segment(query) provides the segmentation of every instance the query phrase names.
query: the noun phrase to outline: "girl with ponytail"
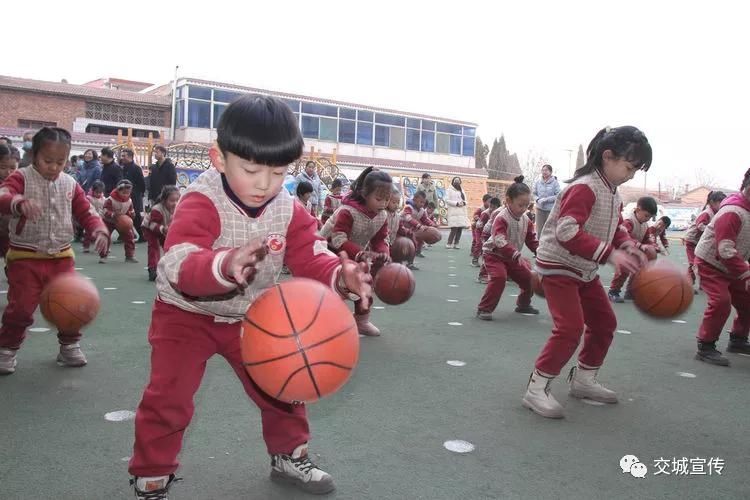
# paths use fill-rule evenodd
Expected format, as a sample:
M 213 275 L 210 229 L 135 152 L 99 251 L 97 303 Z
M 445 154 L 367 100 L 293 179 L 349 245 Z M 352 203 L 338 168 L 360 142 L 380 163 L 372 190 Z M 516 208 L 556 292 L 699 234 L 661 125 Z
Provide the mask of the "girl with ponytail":
M 696 282 L 695 267 L 694 263 L 695 259 L 695 249 L 703 233 L 715 214 L 719 209 L 722 201 L 726 198 L 726 194 L 721 191 L 712 191 L 708 194 L 706 202 L 701 212 L 691 224 L 686 232 L 684 239 L 688 263 L 688 274 L 694 286 Z M 697 288 L 694 293 L 698 293 Z

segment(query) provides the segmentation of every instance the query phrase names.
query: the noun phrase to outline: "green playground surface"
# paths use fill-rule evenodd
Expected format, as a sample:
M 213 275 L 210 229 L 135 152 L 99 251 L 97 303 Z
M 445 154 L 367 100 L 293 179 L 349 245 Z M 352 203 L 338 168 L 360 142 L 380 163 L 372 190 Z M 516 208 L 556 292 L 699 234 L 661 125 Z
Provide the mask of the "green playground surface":
M 745 430 L 750 409 L 750 357 L 730 354 L 731 368 L 716 367 L 694 360 L 695 334 L 706 299 L 700 294 L 680 322 L 650 320 L 637 312 L 631 303 L 615 304 L 619 329 L 599 379 L 619 394 L 619 405 L 594 405 L 568 397 L 564 376 L 555 381 L 552 392 L 566 408 L 565 420 L 547 420 L 520 406 L 532 364 L 550 331 L 551 319 L 543 299 L 534 298 L 540 316 L 524 316 L 513 312 L 517 287 L 510 283 L 491 323 L 473 317 L 483 287 L 476 283 L 465 240 L 461 250 L 446 250 L 442 242 L 425 251 L 427 257 L 418 260 L 416 295 L 406 305 L 373 310 L 373 320 L 384 336 L 361 339 L 360 364 L 348 384 L 334 396 L 309 406 L 312 458 L 334 477 L 338 489 L 328 499 L 662 499 L 750 499 L 750 474 L 746 471 L 750 441 Z M 136 246 L 141 264 L 125 264 L 122 246 L 114 246 L 115 259 L 101 266 L 95 255 L 77 253 L 77 267 L 99 287 L 103 306 L 97 321 L 86 329 L 82 345 L 90 364 L 81 370 L 56 366 L 57 342 L 52 330 L 31 332 L 19 354 L 16 374 L 0 378 L 0 499 L 131 499 L 127 468 L 133 441 L 133 420 L 108 421 L 105 413 L 136 408 L 149 372 L 149 348 L 146 337 L 155 287 L 145 279 L 145 245 Z M 185 478 L 171 489 L 171 499 L 291 499 L 311 497 L 268 480 L 270 462 L 262 440 L 259 414 L 224 359 L 212 358 L 196 400 L 196 413 L 185 439 L 178 476 Z M 634 454 L 649 471 L 642 479 L 620 471 L 620 458 Z M 455 453 L 443 447 L 447 440 L 463 440 L 475 445 L 470 453 Z M 670 259 L 684 265 L 684 248 L 674 241 Z M 602 268 L 604 285 L 612 278 L 612 268 Z M 32 328 L 49 327 L 39 315 Z M 451 366 L 453 359 L 466 365 Z

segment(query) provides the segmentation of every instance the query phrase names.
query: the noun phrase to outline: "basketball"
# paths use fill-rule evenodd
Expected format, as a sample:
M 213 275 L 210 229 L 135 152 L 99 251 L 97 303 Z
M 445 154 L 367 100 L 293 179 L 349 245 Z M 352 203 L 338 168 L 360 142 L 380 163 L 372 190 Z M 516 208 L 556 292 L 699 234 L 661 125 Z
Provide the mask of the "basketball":
M 133 229 L 133 220 L 126 215 L 122 214 L 115 217 L 115 226 L 117 230 L 120 235 L 126 234 Z
M 385 266 L 379 270 L 375 277 L 374 284 L 374 291 L 378 298 L 383 302 L 390 305 L 399 305 L 404 303 L 410 299 L 414 292 L 416 283 L 412 273 L 407 267 L 401 264 L 392 263 Z
M 58 328 L 61 333 L 76 333 L 84 326 L 94 320 L 100 310 L 100 301 L 98 291 L 92 283 L 76 273 L 71 272 L 63 274 L 53 279 L 44 289 L 40 297 L 40 307 L 43 317 Z
M 421 230 L 415 232 L 415 237 L 423 241 L 428 244 L 434 244 L 440 241 L 442 237 L 441 233 L 436 227 L 428 226 L 423 226 Z
M 241 352 L 246 371 L 253 380 L 266 394 L 286 403 L 312 402 L 335 392 L 345 384 L 357 363 L 359 350 L 358 330 L 352 313 L 337 293 L 319 282 L 307 279 L 293 279 L 276 285 L 262 293 L 248 309 L 242 324 Z
M 632 279 L 632 292 L 635 304 L 643 313 L 656 318 L 672 318 L 681 314 L 687 310 L 693 301 L 693 291 L 691 283 L 686 273 L 676 265 L 667 260 L 649 261 Z
M 394 262 L 410 262 L 414 259 L 416 250 L 415 251 L 415 246 L 412 240 L 405 237 L 401 236 L 396 238 L 391 247 L 390 252 L 391 257 Z
M 531 286 L 534 293 L 538 296 L 543 298 L 545 297 L 544 290 L 542 284 L 542 279 L 544 278 L 535 271 L 531 271 Z

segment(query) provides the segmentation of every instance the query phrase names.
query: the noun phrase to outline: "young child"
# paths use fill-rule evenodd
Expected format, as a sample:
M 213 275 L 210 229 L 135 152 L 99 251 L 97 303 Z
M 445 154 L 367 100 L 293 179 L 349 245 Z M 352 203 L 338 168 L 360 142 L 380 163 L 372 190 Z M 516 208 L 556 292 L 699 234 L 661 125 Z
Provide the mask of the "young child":
M 104 183 L 98 180 L 92 183 L 91 192 L 87 195 L 87 199 L 92 207 L 100 217 L 104 217 L 104 204 L 105 200 L 104 195 Z M 90 246 L 93 240 L 93 236 L 85 231 L 82 245 L 84 253 L 90 253 Z
M 664 253 L 665 255 L 669 255 L 669 242 L 666 236 L 666 230 L 671 226 L 671 219 L 667 216 L 663 216 L 658 219 L 654 225 L 649 227 L 648 236 L 649 234 L 649 242 L 655 249 L 656 253 Z
M 550 384 L 577 350 L 581 335 L 585 331 L 583 345 L 578 358 L 578 365 L 570 370 L 570 396 L 608 403 L 617 403 L 617 395 L 597 382 L 597 374 L 604 361 L 616 328 L 616 318 L 606 293 L 597 275 L 599 265 L 609 261 L 617 269 L 634 272 L 648 259 L 622 228 L 621 202 L 617 187 L 631 179 L 638 170 L 649 170 L 653 152 L 645 135 L 634 126 L 601 129 L 588 146 L 586 163 L 576 171 L 569 184 L 558 197 L 543 229 L 537 254 L 536 267 L 542 278 L 542 284 L 554 325 L 551 335 L 537 359 L 523 399 L 524 406 L 545 417 L 563 418 L 563 409 L 550 392 Z
M 407 200 L 404 208 L 401 213 L 401 220 L 405 228 L 409 230 L 413 233 L 425 226 L 437 226 L 429 217 L 424 207 L 427 202 L 426 198 L 427 196 L 425 192 L 420 190 L 415 192 L 411 200 Z M 416 250 L 416 256 L 425 257 L 421 251 L 425 243 L 418 238 L 413 237 Z
M 538 310 L 531 306 L 532 291 L 530 265 L 520 254 L 524 244 L 533 252 L 537 252 L 538 242 L 534 227 L 527 214 L 527 210 L 531 199 L 531 190 L 523 181 L 523 176 L 515 177 L 515 181 L 506 191 L 506 203 L 494 220 L 490 237 L 483 245 L 484 261 L 489 277 L 485 292 L 478 306 L 477 315 L 481 320 L 492 320 L 492 314 L 499 302 L 509 277 L 519 285 L 521 292 L 518 297 L 515 313 L 538 314 Z
M 437 217 L 435 213 L 436 209 L 436 206 L 434 202 L 429 202 L 425 208 L 428 219 L 430 220 L 432 224 L 430 225 L 437 226 L 438 224 Z
M 478 230 L 477 228 L 482 212 L 487 209 L 492 198 L 491 194 L 485 194 L 482 199 L 483 206 L 476 209 L 473 214 L 471 225 L 472 243 L 471 248 L 472 266 L 479 267 L 479 259 L 482 253 L 481 229 Z
M 344 252 L 358 262 L 373 262 L 372 276 L 376 274 L 378 268 L 391 261 L 387 240 L 388 230 L 386 206 L 389 202 L 393 187 L 391 176 L 387 173 L 368 166 L 359 176 L 352 185 L 351 191 L 342 201 L 342 205 L 320 230 L 321 236 L 328 239 L 329 245 L 336 252 Z M 370 322 L 370 308 L 373 301 L 362 299 L 355 302 L 355 318 L 359 333 L 368 336 L 380 336 L 380 330 Z
M 110 233 L 116 229 L 115 225 L 115 221 L 118 216 L 125 215 L 134 220 L 135 214 L 131 197 L 133 185 L 128 179 L 121 179 L 104 203 L 104 214 L 103 218 Z M 126 233 L 120 235 L 124 244 L 125 256 L 125 262 L 132 263 L 137 263 L 138 261 L 135 257 L 134 229 Z M 107 255 L 100 255 L 99 263 L 107 263 Z
M 398 236 L 404 236 L 407 234 L 401 228 L 399 209 L 401 194 L 399 188 L 393 184 L 390 198 L 386 207 L 387 215 L 388 236 L 387 241 L 390 248 Z
M 321 218 L 321 223 L 325 224 L 327 221 L 339 207 L 342 201 L 342 195 L 343 181 L 337 178 L 333 180 L 329 194 L 326 197 L 324 204 L 324 209 Z
M 750 267 L 747 262 L 750 257 L 750 168 L 745 173 L 740 192 L 726 197 L 721 203 L 720 208 L 707 226 L 695 249 L 695 262 L 700 278 L 702 290 L 706 293 L 708 303 L 697 335 L 698 345 L 697 359 L 714 365 L 729 366 L 729 361 L 715 346 L 734 305 L 737 315 L 732 325 L 727 352 L 750 355 L 750 343 L 748 343 L 748 334 L 750 330 Z
M 657 211 L 657 201 L 652 197 L 646 196 L 638 199 L 636 207 L 624 220 L 622 226 L 628 233 L 631 239 L 644 245 L 650 242 L 649 228 L 648 221 L 656 215 Z M 615 273 L 608 292 L 608 296 L 611 301 L 617 303 L 622 303 L 633 298 L 630 290 L 629 273 L 621 269 Z M 656 258 L 655 250 L 649 246 L 642 249 L 650 253 L 649 258 Z M 627 280 L 628 284 L 624 298 L 620 296 L 621 291 Z
M 715 214 L 719 209 L 722 201 L 726 198 L 726 194 L 721 191 L 712 191 L 708 194 L 706 202 L 701 212 L 691 224 L 686 232 L 684 239 L 688 263 L 688 271 L 691 281 L 695 286 L 696 280 L 695 267 L 694 263 L 695 259 L 695 249 L 706 227 L 710 222 Z M 693 293 L 698 293 L 696 288 Z
M 72 218 L 76 218 L 89 233 L 95 236 L 96 248 L 105 252 L 109 244 L 109 234 L 100 218 L 91 207 L 82 189 L 71 176 L 63 172 L 71 148 L 71 136 L 65 129 L 44 127 L 33 136 L 31 151 L 33 162 L 29 167 L 17 170 L 8 177 L 0 188 L 0 213 L 12 216 L 10 223 L 10 245 L 6 257 L 6 273 L 9 285 L 7 297 L 8 303 L 3 314 L 0 332 L 0 374 L 14 373 L 16 365 L 16 352 L 24 341 L 26 329 L 33 323 L 33 314 L 38 305 L 41 292 L 50 281 L 61 274 L 74 272 L 74 255 L 71 245 L 73 234 Z M 63 366 L 80 367 L 88 363 L 79 345 L 81 332 L 58 332 L 59 352 L 56 363 Z
M 313 188 L 312 184 L 306 181 L 302 181 L 297 184 L 296 190 L 296 196 L 299 201 L 306 210 L 311 213 L 311 215 L 315 216 L 313 212 L 312 205 L 310 200 L 312 196 L 313 192 Z
M 183 193 L 168 232 L 164 257 L 158 262 L 157 293 L 148 337 L 151 345 L 151 375 L 136 414 L 134 451 L 129 466 L 138 500 L 166 499 L 175 477 L 182 440 L 194 410 L 193 398 L 200 385 L 207 360 L 217 353 L 223 356 L 237 374 L 247 395 L 259 407 L 267 450 L 271 457 L 271 480 L 292 484 L 310 493 L 325 493 L 335 489 L 331 476 L 314 465 L 306 452 L 310 435 L 305 406 L 283 403 L 262 392 L 249 377 L 243 365 L 240 347 L 241 321 L 252 302 L 275 282 L 285 262 L 295 276 L 312 278 L 333 288 L 343 297 L 353 293 L 368 301 L 371 293 L 366 267 L 328 252 L 325 241 L 316 235 L 316 220 L 283 187 L 287 166 L 300 158 L 304 144 L 295 117 L 287 105 L 271 96 L 246 95 L 235 100 L 222 114 L 217 131 L 217 142 L 208 153 L 214 166 L 197 178 Z
M 18 160 L 9 147 L 4 144 L 0 144 L 0 183 L 4 182 L 18 167 Z M 10 241 L 9 232 L 9 226 L 11 218 L 11 214 L 2 214 L 0 217 L 0 258 L 4 258 L 8 250 Z
M 489 239 L 495 216 L 499 213 L 502 203 L 499 198 L 492 198 L 488 209 L 482 212 L 478 224 L 480 235 L 480 241 L 482 246 Z M 487 284 L 489 280 L 486 267 L 484 264 L 484 259 L 482 258 L 478 275 L 476 281 L 481 284 Z
M 180 191 L 175 185 L 164 185 L 154 204 L 144 218 L 142 225 L 143 233 L 148 245 L 148 277 L 149 281 L 155 281 L 157 274 L 157 268 L 158 262 L 161 256 L 161 250 L 164 246 L 165 239 L 177 204 L 180 198 Z

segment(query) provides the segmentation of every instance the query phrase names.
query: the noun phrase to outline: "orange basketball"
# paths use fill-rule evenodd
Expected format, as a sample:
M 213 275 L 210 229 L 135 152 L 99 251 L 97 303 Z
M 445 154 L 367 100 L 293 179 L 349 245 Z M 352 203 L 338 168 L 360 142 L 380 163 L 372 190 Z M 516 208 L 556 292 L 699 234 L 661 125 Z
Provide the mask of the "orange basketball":
M 357 328 L 352 313 L 340 297 L 332 290 L 319 282 L 307 279 L 293 279 L 274 286 L 259 296 L 247 310 L 242 326 L 241 351 L 246 370 L 255 383 L 268 395 L 285 402 L 312 402 L 335 392 L 345 384 L 357 363 L 359 350 L 359 340 Z
M 405 265 L 393 263 L 385 266 L 377 272 L 374 282 L 374 291 L 378 298 L 385 303 L 391 305 L 397 305 L 402 304 L 409 300 L 413 294 L 415 289 L 415 280 L 411 271 Z
M 693 291 L 691 283 L 686 272 L 668 260 L 649 261 L 632 279 L 632 291 L 635 305 L 645 314 L 658 318 L 672 318 L 681 314 L 687 310 L 693 301 Z
M 424 226 L 419 230 L 414 233 L 416 238 L 428 244 L 434 244 L 440 241 L 442 237 L 441 233 L 436 227 L 430 226 Z
M 415 255 L 415 246 L 412 240 L 402 236 L 398 236 L 391 246 L 390 251 L 391 258 L 395 262 L 409 262 L 413 260 Z
M 542 284 L 542 279 L 544 278 L 535 271 L 531 271 L 531 284 L 533 292 L 538 296 L 543 298 L 545 297 L 544 290 Z
M 122 214 L 115 217 L 115 226 L 117 230 L 121 235 L 130 232 L 133 228 L 133 221 L 129 216 Z
M 100 301 L 98 291 L 92 283 L 76 273 L 70 272 L 61 275 L 53 279 L 44 289 L 40 297 L 40 307 L 43 317 L 58 328 L 62 333 L 75 333 L 95 319 L 100 309 Z

